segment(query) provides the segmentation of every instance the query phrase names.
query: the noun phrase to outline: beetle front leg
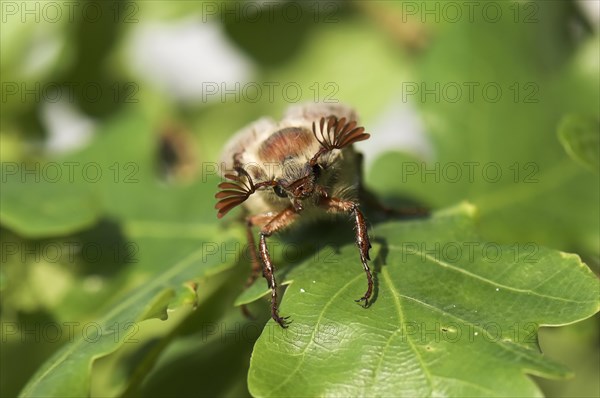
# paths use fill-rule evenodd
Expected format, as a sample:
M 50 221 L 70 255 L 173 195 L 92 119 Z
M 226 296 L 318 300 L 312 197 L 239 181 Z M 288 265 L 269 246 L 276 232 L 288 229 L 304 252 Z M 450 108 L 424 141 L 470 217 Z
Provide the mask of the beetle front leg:
M 259 251 L 263 264 L 263 275 L 267 281 L 268 288 L 271 288 L 271 316 L 282 328 L 287 328 L 287 322 L 286 324 L 287 317 L 283 318 L 279 316 L 277 298 L 277 285 L 274 273 L 275 272 L 266 243 L 266 236 L 262 231 L 260 235 Z
M 352 204 L 351 211 L 355 218 L 356 230 L 356 243 L 359 249 L 362 264 L 367 277 L 368 286 L 364 296 L 355 301 L 359 302 L 364 301 L 364 307 L 368 307 L 368 301 L 372 295 L 373 287 L 373 277 L 367 261 L 370 260 L 369 251 L 372 246 L 371 246 L 368 234 L 366 220 L 356 204 Z
M 253 284 L 260 274 L 263 267 L 262 266 L 256 250 L 256 245 L 252 229 L 255 226 L 263 227 L 274 218 L 274 213 L 264 213 L 264 214 L 246 217 L 246 233 L 252 270 L 251 274 L 247 280 L 245 286 L 246 288 Z
M 263 275 L 267 281 L 267 285 L 271 290 L 271 316 L 282 328 L 287 328 L 287 321 L 288 317 L 283 318 L 279 316 L 277 297 L 277 285 L 275 277 L 275 270 L 266 243 L 266 238 L 270 236 L 274 233 L 290 225 L 295 219 L 297 214 L 293 208 L 287 208 L 277 215 L 266 225 L 260 230 L 259 253 L 263 263 Z
M 255 225 L 261 227 L 268 223 L 274 217 L 272 213 L 265 213 L 252 216 L 246 217 L 246 231 L 247 243 L 250 257 L 251 267 L 251 273 L 245 284 L 246 289 L 253 284 L 260 274 L 262 268 L 261 261 L 257 254 L 256 245 L 252 229 Z M 241 305 L 241 310 L 244 316 L 250 319 L 254 319 L 246 304 Z
M 321 205 L 329 210 L 345 212 L 353 215 L 356 228 L 356 235 L 355 240 L 358 247 L 361 260 L 367 279 L 367 289 L 363 296 L 355 301 L 359 302 L 364 301 L 364 307 L 367 307 L 373 291 L 373 276 L 368 264 L 370 259 L 369 252 L 371 246 L 368 234 L 367 225 L 365 218 L 359 208 L 358 204 L 351 201 L 347 201 L 335 198 L 329 198 L 325 197 L 321 199 Z

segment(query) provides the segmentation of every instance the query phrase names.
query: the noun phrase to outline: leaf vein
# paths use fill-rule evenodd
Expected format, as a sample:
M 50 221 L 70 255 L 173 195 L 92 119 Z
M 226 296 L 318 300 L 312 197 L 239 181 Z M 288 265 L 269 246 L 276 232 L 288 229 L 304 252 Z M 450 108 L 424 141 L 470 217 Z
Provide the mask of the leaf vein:
M 398 292 L 393 284 L 388 272 L 386 268 L 382 268 L 382 274 L 385 280 L 390 289 L 393 300 L 397 310 L 399 321 L 400 326 L 404 318 L 405 318 L 402 307 L 399 297 L 405 297 Z M 428 370 L 423 359 L 416 348 L 413 342 L 411 341 L 410 336 L 407 336 L 406 341 L 408 342 L 411 349 L 414 353 L 416 358 L 421 365 L 424 374 L 431 391 L 433 391 L 433 384 L 431 375 Z

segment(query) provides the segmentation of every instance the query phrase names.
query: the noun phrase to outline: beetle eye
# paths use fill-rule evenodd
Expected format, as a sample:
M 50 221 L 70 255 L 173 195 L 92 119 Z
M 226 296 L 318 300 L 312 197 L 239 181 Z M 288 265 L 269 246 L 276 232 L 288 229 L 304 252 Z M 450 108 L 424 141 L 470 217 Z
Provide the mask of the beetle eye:
M 322 166 L 319 164 L 314 164 L 316 165 L 312 166 L 312 172 L 315 177 L 315 179 L 318 179 L 320 175 L 322 170 Z
M 286 198 L 287 197 L 287 193 L 285 192 L 281 186 L 277 185 L 273 187 L 273 189 L 276 195 L 282 198 Z

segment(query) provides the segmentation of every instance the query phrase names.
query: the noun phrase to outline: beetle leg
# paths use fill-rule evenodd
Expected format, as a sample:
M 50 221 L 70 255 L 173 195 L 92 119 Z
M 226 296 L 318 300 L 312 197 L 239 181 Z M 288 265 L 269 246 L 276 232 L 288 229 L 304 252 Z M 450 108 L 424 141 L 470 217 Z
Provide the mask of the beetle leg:
M 331 211 L 342 212 L 353 215 L 356 228 L 356 233 L 355 242 L 358 247 L 361 260 L 367 279 L 367 289 L 363 296 L 359 299 L 355 301 L 359 302 L 364 302 L 364 307 L 367 307 L 373 290 L 373 276 L 368 264 L 368 260 L 370 260 L 369 251 L 371 246 L 368 234 L 366 221 L 357 203 L 340 199 L 323 197 L 321 200 L 320 205 Z
M 262 268 L 256 249 L 256 245 L 252 229 L 254 226 L 258 226 L 262 227 L 270 221 L 273 217 L 273 213 L 266 213 L 257 215 L 246 217 L 246 232 L 247 242 L 252 270 L 250 275 L 244 284 L 247 289 L 258 277 Z M 248 309 L 246 304 L 244 304 L 240 307 L 242 312 L 247 318 L 254 319 L 254 318 Z
M 275 269 L 272 263 L 271 258 L 266 243 L 266 238 L 288 226 L 296 219 L 297 214 L 294 209 L 290 207 L 284 210 L 271 219 L 260 231 L 259 254 L 263 263 L 263 275 L 267 281 L 267 285 L 271 290 L 271 316 L 281 327 L 286 328 L 287 326 L 287 317 L 283 318 L 279 316 L 277 298 L 277 284 L 275 278 Z
M 262 268 L 256 249 L 256 245 L 252 229 L 255 226 L 262 227 L 275 217 L 272 213 L 267 213 L 246 217 L 246 233 L 251 264 L 252 268 L 252 272 L 246 282 L 245 287 L 249 287 L 258 277 Z

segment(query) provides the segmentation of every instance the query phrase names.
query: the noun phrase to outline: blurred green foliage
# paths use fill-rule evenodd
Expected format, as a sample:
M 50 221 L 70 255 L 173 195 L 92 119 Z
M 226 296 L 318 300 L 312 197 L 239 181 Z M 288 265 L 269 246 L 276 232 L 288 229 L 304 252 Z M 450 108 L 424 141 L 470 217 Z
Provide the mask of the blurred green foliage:
M 321 350 L 310 351 L 303 370 L 318 377 L 308 390 L 305 379 L 280 374 L 296 364 L 295 348 L 267 318 L 267 304 L 255 301 L 265 293 L 263 279 L 240 294 L 250 266 L 243 253 L 245 236 L 233 220 L 216 221 L 213 197 L 218 179 L 212 166 L 228 137 L 252 120 L 265 115 L 278 118 L 291 102 L 335 100 L 356 107 L 366 128 L 379 122 L 384 109 L 395 106 L 412 109 L 421 121 L 432 154 L 427 155 L 389 146 L 367 171 L 367 182 L 388 204 L 397 205 L 407 198 L 431 205 L 436 212 L 433 220 L 383 224 L 373 215 L 374 254 L 417 238 L 432 244 L 447 235 L 461 241 L 460 230 L 477 241 L 520 246 L 532 244 L 552 259 L 516 269 L 529 271 L 516 281 L 511 273 L 485 275 L 514 287 L 536 281 L 552 296 L 588 302 L 576 309 L 512 298 L 496 303 L 467 282 L 445 276 L 440 270 L 417 270 L 398 260 L 403 251 L 390 250 L 387 263 L 377 263 L 381 296 L 367 312 L 350 302 L 360 294 L 363 281 L 350 226 L 343 222 L 292 231 L 271 244 L 297 243 L 300 255 L 290 260 L 284 251 L 274 249 L 275 263 L 282 266 L 279 280 L 290 286 L 281 307 L 308 331 L 295 344 L 312 344 L 311 335 L 321 325 L 311 314 L 333 307 L 328 319 L 344 325 L 338 354 L 360 342 L 377 350 L 387 343 L 399 351 L 404 345 L 393 341 L 394 303 L 419 298 L 445 303 L 444 283 L 473 307 L 503 303 L 521 326 L 530 320 L 540 326 L 560 325 L 587 318 L 598 310 L 598 283 L 579 260 L 556 251 L 574 252 L 597 274 L 600 266 L 599 159 L 600 88 L 598 23 L 576 1 L 483 2 L 470 13 L 463 3 L 455 3 L 463 14 L 458 18 L 444 2 L 283 2 L 262 4 L 230 2 L 151 1 L 56 3 L 26 2 L 3 1 L 2 10 L 0 67 L 2 84 L 0 126 L 2 181 L 0 196 L 1 395 L 109 396 L 230 396 L 342 392 L 325 388 L 334 378 L 319 371 L 319 361 L 330 358 Z M 139 69 L 140 32 L 153 26 L 172 27 L 191 22 L 223 37 L 248 65 L 246 80 L 264 89 L 256 102 L 243 95 L 182 98 Z M 480 368 L 479 383 L 498 386 L 485 394 L 539 394 L 539 390 L 520 375 L 526 370 L 539 376 L 563 377 L 568 371 L 553 362 L 567 364 L 575 375 L 572 381 L 535 380 L 548 396 L 598 396 L 598 316 L 560 329 L 541 329 L 539 345 L 547 358 L 540 359 L 536 341 L 524 348 L 538 370 L 514 353 Z M 428 390 L 388 380 L 371 381 L 367 372 L 403 363 L 401 353 L 358 364 L 341 359 L 335 382 L 370 380 L 347 393 L 444 392 L 454 395 L 482 392 L 476 387 L 440 382 Z M 56 113 L 54 90 L 60 90 L 62 100 L 94 124 L 91 142 L 74 150 L 58 152 L 47 149 L 53 134 L 47 113 Z M 436 367 L 454 367 L 457 358 L 466 365 L 439 373 L 451 378 L 474 371 L 478 358 L 494 358 L 498 344 L 476 346 L 490 355 L 466 354 L 474 345 L 445 345 L 439 349 L 448 355 Z M 331 301 L 306 299 L 299 289 L 316 274 L 330 287 Z M 467 200 L 477 208 L 467 229 L 443 220 Z M 191 46 L 188 52 L 213 66 L 221 50 Z M 327 241 L 338 262 L 325 269 L 316 255 Z M 473 164 L 473 179 L 445 177 L 445 167 L 456 164 L 464 175 Z M 466 318 L 471 322 L 509 322 L 506 314 Z M 258 319 L 246 320 L 232 303 L 247 303 Z M 280 89 L 288 83 L 301 88 L 298 98 Z M 361 288 L 351 294 L 342 288 L 352 280 Z M 481 174 L 490 163 L 503 175 Z M 188 81 L 203 79 L 204 68 Z M 264 87 L 275 84 L 272 99 Z

